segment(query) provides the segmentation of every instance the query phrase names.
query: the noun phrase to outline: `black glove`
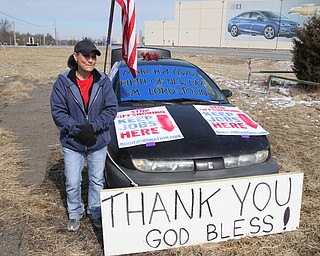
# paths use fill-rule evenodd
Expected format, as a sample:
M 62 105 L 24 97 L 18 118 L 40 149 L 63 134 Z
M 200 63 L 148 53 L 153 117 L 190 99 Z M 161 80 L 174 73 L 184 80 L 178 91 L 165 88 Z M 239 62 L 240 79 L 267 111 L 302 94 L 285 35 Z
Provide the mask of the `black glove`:
M 93 135 L 89 137 L 84 143 L 86 146 L 93 146 L 96 142 L 97 140 L 95 135 Z
M 76 125 L 77 128 L 80 128 L 80 130 L 75 136 L 75 138 L 79 140 L 81 142 L 87 146 L 91 146 L 95 144 L 96 142 L 96 138 L 94 134 L 93 127 L 90 125 Z

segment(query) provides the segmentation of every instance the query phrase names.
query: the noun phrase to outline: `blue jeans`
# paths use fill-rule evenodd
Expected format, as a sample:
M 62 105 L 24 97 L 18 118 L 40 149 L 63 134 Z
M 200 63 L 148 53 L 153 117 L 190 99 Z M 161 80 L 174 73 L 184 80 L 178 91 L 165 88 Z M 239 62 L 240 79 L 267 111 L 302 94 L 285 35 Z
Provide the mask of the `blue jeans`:
M 85 157 L 87 161 L 89 186 L 88 184 L 88 202 L 87 213 L 94 219 L 101 217 L 100 192 L 105 186 L 104 172 L 107 150 L 107 146 L 101 149 L 93 152 L 86 153 L 74 151 L 64 147 L 62 148 L 64 159 L 64 172 L 66 179 L 66 185 L 67 203 L 69 219 L 79 219 L 84 212 L 85 209 L 81 199 L 82 172 L 85 164 Z

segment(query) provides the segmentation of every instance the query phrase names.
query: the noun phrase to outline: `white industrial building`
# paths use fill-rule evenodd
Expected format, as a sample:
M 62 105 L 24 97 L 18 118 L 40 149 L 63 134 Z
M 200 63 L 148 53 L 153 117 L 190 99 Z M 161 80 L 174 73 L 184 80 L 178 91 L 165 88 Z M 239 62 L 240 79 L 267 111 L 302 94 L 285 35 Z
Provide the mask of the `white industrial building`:
M 296 21 L 301 25 L 309 17 L 318 11 L 319 0 L 312 0 L 308 1 L 300 0 L 237 0 L 201 0 L 188 2 L 180 1 L 175 3 L 175 11 L 174 20 L 158 20 L 145 22 L 145 44 L 157 46 L 183 46 L 206 47 L 258 48 L 269 49 L 291 49 L 292 45 L 292 38 L 277 36 L 271 39 L 267 39 L 262 35 L 256 35 L 253 33 L 242 33 L 238 36 L 232 36 L 228 30 L 228 24 L 230 19 L 244 12 L 255 10 L 262 10 L 280 13 L 285 18 Z M 308 12 L 302 12 L 307 9 L 308 7 Z

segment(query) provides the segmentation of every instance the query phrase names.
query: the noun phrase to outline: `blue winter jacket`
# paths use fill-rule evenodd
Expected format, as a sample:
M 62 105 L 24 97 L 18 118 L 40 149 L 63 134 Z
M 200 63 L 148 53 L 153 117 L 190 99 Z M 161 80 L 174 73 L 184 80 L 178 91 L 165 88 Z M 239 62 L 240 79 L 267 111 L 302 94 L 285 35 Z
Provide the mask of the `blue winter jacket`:
M 75 69 L 71 69 L 71 70 L 59 75 L 53 87 L 50 100 L 52 118 L 60 131 L 60 141 L 62 146 L 78 152 L 85 152 L 98 150 L 104 147 L 109 143 L 111 138 L 109 130 L 116 116 L 118 107 L 117 100 L 110 81 L 108 77 L 103 73 L 96 70 L 93 71 L 93 85 L 92 85 L 88 108 L 86 109 L 79 89 L 76 83 Z M 76 125 L 84 125 L 88 124 L 92 125 L 97 141 L 93 146 L 87 147 L 74 137 L 80 130 Z

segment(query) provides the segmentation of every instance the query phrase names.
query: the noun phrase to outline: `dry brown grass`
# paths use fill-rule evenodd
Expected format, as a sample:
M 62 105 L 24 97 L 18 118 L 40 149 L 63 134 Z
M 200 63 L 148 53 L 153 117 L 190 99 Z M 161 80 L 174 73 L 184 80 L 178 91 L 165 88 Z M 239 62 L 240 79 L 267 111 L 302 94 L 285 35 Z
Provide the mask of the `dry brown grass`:
M 12 101 L 24 99 L 28 98 L 28 93 L 34 89 L 34 86 L 30 83 L 24 83 L 20 81 L 12 81 L 14 82 L 10 82 L 6 83 L 4 87 L 2 92 L 2 96 L 6 98 L 6 100 Z
M 212 76 L 220 79 L 220 87 L 233 89 L 232 102 L 248 113 L 270 133 L 269 137 L 274 154 L 280 164 L 281 172 L 303 172 L 305 176 L 304 181 L 300 228 L 296 231 L 260 237 L 251 237 L 223 242 L 157 252 L 148 252 L 140 255 L 148 256 L 155 255 L 181 256 L 186 255 L 196 256 L 205 255 L 217 255 L 221 256 L 238 255 L 320 255 L 320 217 L 319 132 L 320 120 L 319 113 L 320 107 L 299 105 L 283 108 L 272 107 L 272 101 L 263 94 L 252 90 L 262 85 L 243 85 L 242 88 L 234 87 L 234 81 L 246 81 L 248 72 L 246 60 L 234 58 L 204 57 L 192 55 L 180 55 L 176 57 L 186 59 L 198 65 Z M 51 147 L 51 159 L 44 159 L 47 163 L 46 177 L 41 187 L 26 186 L 19 180 L 18 175 L 29 168 L 21 157 L 22 146 L 17 143 L 17 135 L 0 127 L 0 168 L 1 172 L 0 181 L 0 225 L 14 229 L 22 234 L 22 240 L 27 249 L 29 255 L 102 255 L 102 234 L 94 230 L 88 218 L 83 219 L 80 231 L 73 233 L 67 232 L 65 226 L 66 216 L 63 169 L 63 165 L 60 146 Z M 0 100 L 10 102 L 21 102 L 37 85 L 52 84 L 58 74 L 66 70 L 66 59 L 73 49 L 41 48 L 7 48 L 0 51 L 2 61 L 0 65 Z M 282 64 L 274 61 L 254 60 L 252 65 L 256 69 L 265 69 L 278 68 Z M 319 93 L 308 94 L 301 91 L 295 91 L 294 96 L 303 99 L 319 99 Z M 278 91 L 273 88 L 270 97 L 279 96 Z M 254 76 L 254 80 L 266 80 L 263 76 Z M 103 64 L 101 59 L 97 69 L 102 70 Z M 256 105 L 248 104 L 252 101 L 259 101 Z

